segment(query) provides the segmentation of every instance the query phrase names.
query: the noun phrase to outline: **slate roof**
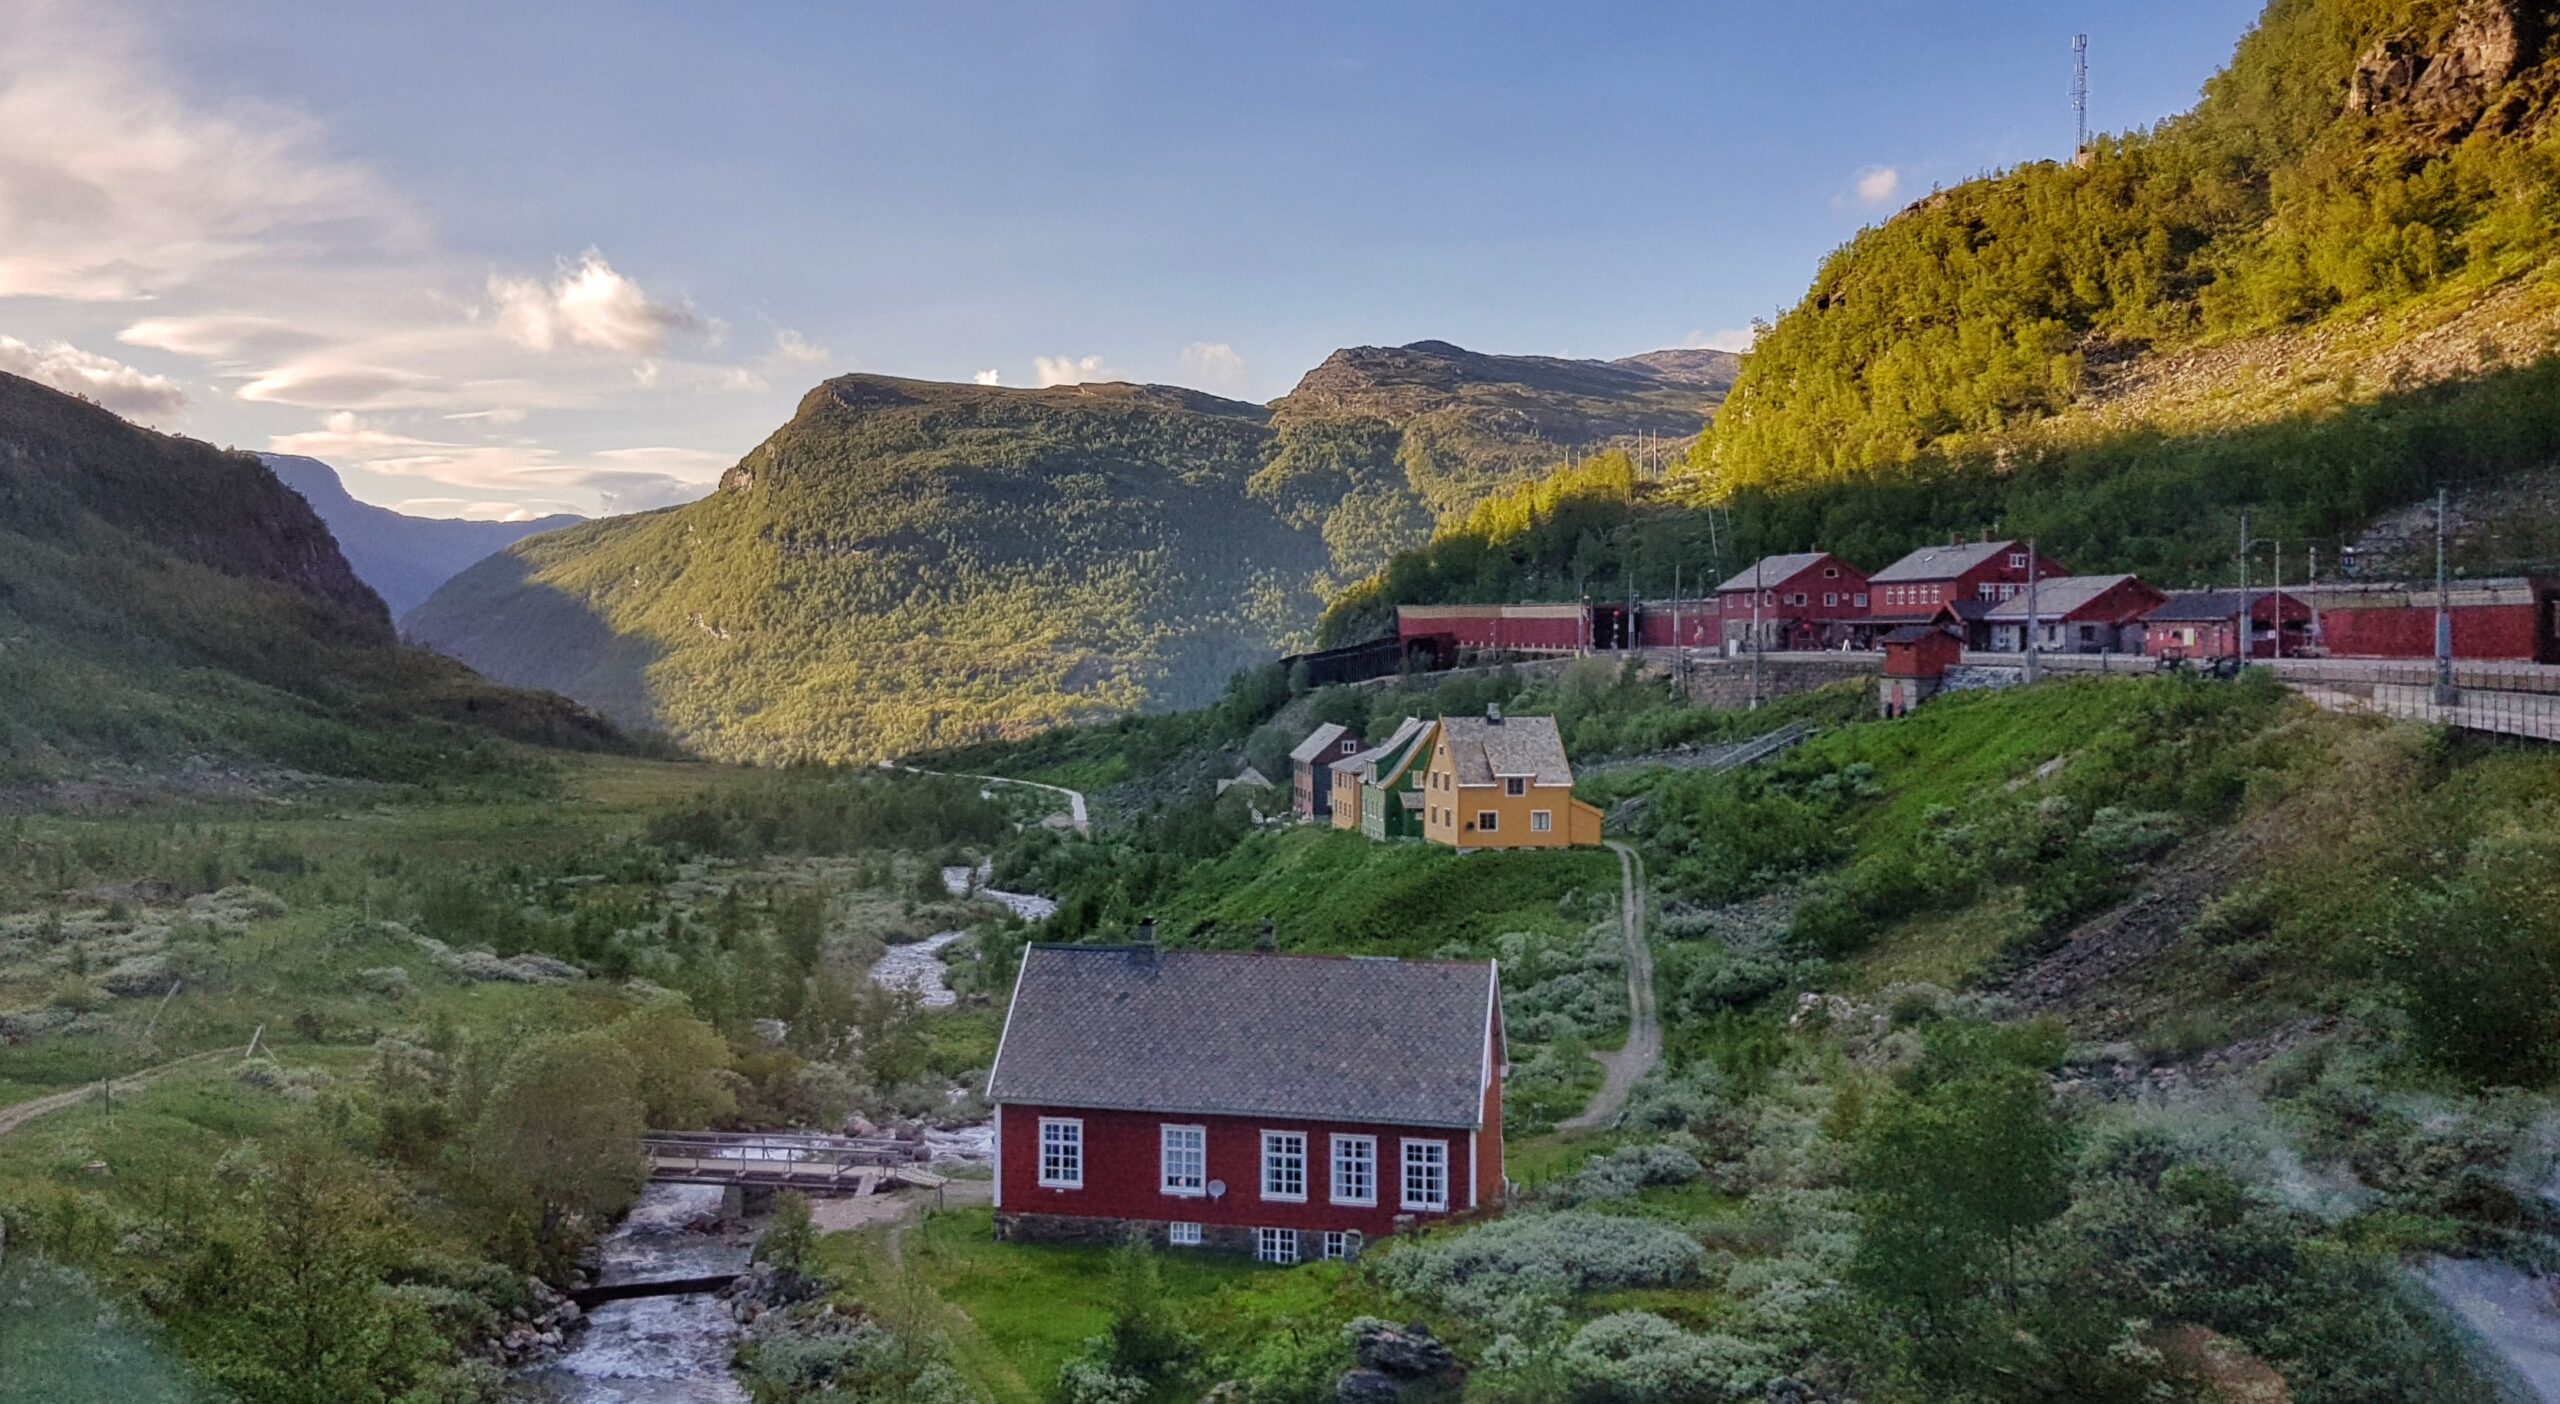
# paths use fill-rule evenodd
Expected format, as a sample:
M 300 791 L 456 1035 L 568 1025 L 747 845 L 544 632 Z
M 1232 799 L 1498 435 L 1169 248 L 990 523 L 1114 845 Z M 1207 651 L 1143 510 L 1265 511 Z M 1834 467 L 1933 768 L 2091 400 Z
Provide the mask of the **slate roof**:
M 1349 771 L 1366 781 L 1374 779 L 1374 769 L 1379 763 L 1388 759 L 1400 748 L 1411 740 L 1415 733 L 1426 725 L 1420 718 L 1406 717 L 1388 738 L 1373 746 L 1332 763 L 1332 769 L 1338 772 Z
M 2113 588 L 2135 578 L 2127 574 L 2047 577 L 2037 587 L 2034 604 L 2036 618 L 2043 622 L 2059 621 L 2093 602 Z M 2024 623 L 2029 616 L 2029 595 L 2022 584 L 2017 595 L 1994 604 L 1984 617 L 1995 621 Z
M 1907 583 L 1953 579 L 2003 553 L 2019 548 L 2017 543 L 2006 540 L 1924 548 L 1914 551 L 1868 578 L 1871 584 Z
M 1347 732 L 1347 727 L 1328 723 L 1320 726 L 1289 753 L 1292 763 L 1312 763 L 1333 748 Z
M 1886 644 L 1909 644 L 1921 642 L 1933 637 L 1953 638 L 1944 627 L 1933 624 L 1912 624 L 1896 628 L 1881 636 L 1879 642 Z
M 1500 777 L 1529 776 L 1538 784 L 1571 785 L 1572 772 L 1555 720 L 1550 716 L 1507 717 L 1497 721 L 1479 716 L 1454 716 L 1441 719 L 1443 735 L 1449 745 L 1459 785 L 1490 784 Z
M 1828 552 L 1807 552 L 1766 556 L 1753 567 L 1746 568 L 1718 587 L 1719 593 L 1774 588 L 1822 561 Z
M 2192 590 L 2167 592 L 2167 600 L 2146 616 L 2147 621 L 2170 622 L 2228 622 L 2236 618 L 2240 609 L 2240 591 L 2232 590 Z M 2281 592 L 2291 606 L 2300 607 L 2300 601 L 2287 592 L 2252 590 L 2249 594 L 2252 616 L 2264 611 L 2273 612 L 2268 600 Z
M 1489 1022 L 1497 995 L 1493 964 L 1199 951 L 1153 951 L 1152 947 L 1034 945 L 1025 954 L 987 1091 L 994 1102 L 1191 1115 L 1239 1115 L 1473 1129 L 1480 1125 Z

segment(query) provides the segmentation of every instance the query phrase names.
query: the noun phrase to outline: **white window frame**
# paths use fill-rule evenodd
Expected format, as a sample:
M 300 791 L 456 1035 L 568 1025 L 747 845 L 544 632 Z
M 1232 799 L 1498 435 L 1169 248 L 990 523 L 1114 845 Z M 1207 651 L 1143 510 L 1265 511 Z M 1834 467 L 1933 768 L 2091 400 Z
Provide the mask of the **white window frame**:
M 1304 1203 L 1308 1200 L 1309 1134 L 1301 1131 L 1265 1130 L 1261 1132 L 1261 1166 L 1260 1177 L 1261 1199 L 1272 1202 Z M 1275 1160 L 1275 1149 L 1283 1156 L 1288 1154 L 1284 1147 L 1293 1140 L 1295 1144 L 1294 1154 L 1297 1189 L 1295 1193 L 1274 1189 L 1274 1171 L 1283 1167 L 1285 1161 Z
M 1366 1207 L 1374 1207 L 1377 1203 L 1379 1164 L 1378 1138 L 1373 1135 L 1353 1135 L 1335 1134 L 1330 1137 L 1329 1168 L 1329 1198 L 1333 1204 Z M 1345 1151 L 1352 1148 L 1365 1151 L 1366 1195 L 1345 1193 Z
M 1521 797 L 1526 795 L 1528 782 L 1525 777 L 1510 776 L 1504 778 L 1506 797 Z
M 1399 1180 L 1401 1209 L 1410 1212 L 1446 1212 L 1449 1207 L 1452 1169 L 1448 1140 L 1403 1138 L 1400 1143 Z M 1438 1196 L 1436 1202 L 1427 1197 L 1417 1197 L 1414 1192 L 1416 1170 L 1431 1168 L 1431 1156 L 1417 1156 L 1417 1152 L 1435 1152 L 1438 1175 Z
M 1552 810 L 1533 810 L 1530 814 L 1530 832 L 1535 833 L 1543 833 L 1552 832 Z
M 2028 566 L 2028 554 L 2024 552 L 2012 552 L 2009 556 L 2009 565 L 2010 569 L 2025 570 Z
M 1056 1189 L 1081 1189 L 1084 1184 L 1084 1122 L 1079 1118 L 1041 1117 L 1038 1124 L 1038 1183 L 1040 1187 Z
M 1206 1129 L 1204 1125 L 1164 1123 L 1160 1125 L 1159 1148 L 1159 1180 L 1161 1194 L 1177 1197 L 1201 1197 L 1206 1195 Z M 1176 1175 L 1177 1134 L 1188 1137 L 1191 1143 L 1183 1152 L 1197 1158 L 1191 1162 L 1192 1173 L 1185 1178 Z
M 1325 1232 L 1322 1251 L 1324 1259 L 1330 1261 L 1346 1261 L 1357 1257 L 1365 1245 L 1365 1235 L 1358 1230 L 1334 1230 Z
M 1183 1247 L 1197 1247 L 1203 1244 L 1203 1225 L 1197 1222 L 1171 1222 L 1167 1228 L 1167 1241 L 1170 1246 Z
M 1299 1260 L 1298 1231 L 1294 1229 L 1272 1228 L 1257 1228 L 1256 1233 L 1255 1261 L 1273 1265 L 1295 1265 Z
M 1823 603 L 1826 608 L 1838 607 L 1838 594 L 1834 592 L 1824 592 Z
M 1498 810 L 1480 810 L 1477 815 L 1476 828 L 1479 832 L 1498 832 Z

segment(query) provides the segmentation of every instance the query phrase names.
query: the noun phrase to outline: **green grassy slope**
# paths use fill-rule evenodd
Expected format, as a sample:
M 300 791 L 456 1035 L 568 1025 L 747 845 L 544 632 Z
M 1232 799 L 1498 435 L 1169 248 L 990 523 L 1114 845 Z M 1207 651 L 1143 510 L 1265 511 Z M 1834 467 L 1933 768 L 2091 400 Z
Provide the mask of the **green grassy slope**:
M 498 735 L 555 744 L 610 744 L 611 733 L 568 703 L 497 689 L 447 660 L 397 646 L 383 605 L 354 575 L 310 507 L 250 457 L 139 429 L 94 406 L 14 377 L 0 376 L 0 782 L 36 780 L 112 765 L 206 770 L 244 763 L 338 775 L 414 778 L 489 761 Z
M 1112 384 L 1014 390 L 849 375 L 827 383 L 700 504 L 548 534 L 468 570 L 403 621 L 409 635 L 510 682 L 558 689 L 630 722 L 660 725 L 722 757 L 859 759 L 1034 731 L 1063 719 L 1208 701 L 1234 671 L 1310 640 L 1321 587 L 1419 538 L 1443 502 L 1460 505 L 1564 443 L 1698 417 L 1714 389 L 1678 354 L 1669 367 L 1476 357 L 1449 347 L 1424 361 L 1465 358 L 1464 374 L 1372 398 L 1373 370 L 1327 372 L 1329 426 L 1354 409 L 1377 451 L 1335 474 L 1301 472 L 1292 446 L 1312 419 L 1304 388 L 1274 411 L 1183 390 Z M 1489 416 L 1415 479 L 1400 465 L 1400 428 L 1446 403 Z

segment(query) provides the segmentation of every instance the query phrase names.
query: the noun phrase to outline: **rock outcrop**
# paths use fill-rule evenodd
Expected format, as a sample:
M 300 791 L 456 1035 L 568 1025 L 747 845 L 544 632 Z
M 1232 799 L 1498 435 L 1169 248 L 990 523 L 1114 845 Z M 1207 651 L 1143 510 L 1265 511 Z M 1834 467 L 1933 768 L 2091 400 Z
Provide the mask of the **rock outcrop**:
M 1419 1404 L 1423 1401 L 1457 1400 L 1467 1372 L 1449 1349 L 1437 1340 L 1427 1326 L 1417 1323 L 1399 1327 L 1380 1322 L 1355 1323 L 1354 1344 L 1358 1367 L 1342 1375 L 1335 1394 L 1341 1404 Z
M 2539 17 L 2518 0 L 2467 0 L 2444 39 L 2431 46 L 2405 34 L 2379 40 L 2360 57 L 2350 78 L 2346 104 L 2348 111 L 2369 117 L 2401 112 L 2421 127 L 2447 139 L 2458 137 L 2492 116 L 2499 91 L 2526 68 L 2538 54 L 2542 37 Z

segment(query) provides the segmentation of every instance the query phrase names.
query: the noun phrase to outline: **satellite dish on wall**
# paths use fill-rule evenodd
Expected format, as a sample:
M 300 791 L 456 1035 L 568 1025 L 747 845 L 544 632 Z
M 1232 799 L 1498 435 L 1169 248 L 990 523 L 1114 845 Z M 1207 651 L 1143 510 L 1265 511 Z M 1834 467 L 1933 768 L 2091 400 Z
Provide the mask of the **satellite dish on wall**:
M 1226 1192 L 1227 1186 L 1223 1180 L 1212 1180 L 1207 1183 L 1206 1188 L 1208 1194 L 1213 1200 L 1222 1199 Z

